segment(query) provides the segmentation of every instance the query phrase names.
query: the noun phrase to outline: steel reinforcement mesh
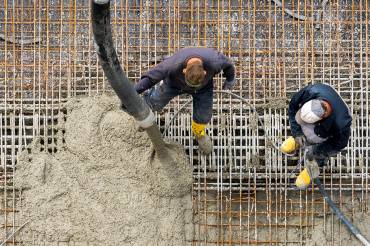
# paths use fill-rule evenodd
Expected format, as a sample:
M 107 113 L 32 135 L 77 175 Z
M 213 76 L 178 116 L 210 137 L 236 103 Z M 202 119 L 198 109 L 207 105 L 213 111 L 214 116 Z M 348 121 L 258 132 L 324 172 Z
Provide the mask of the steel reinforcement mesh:
M 370 5 L 368 1 L 291 0 L 287 1 L 231 0 L 185 1 L 111 0 L 112 21 L 115 46 L 126 74 L 133 81 L 137 81 L 146 70 L 183 47 L 193 46 L 212 47 L 226 54 L 236 63 L 237 83 L 233 91 L 258 109 L 257 116 L 246 103 L 227 95 L 216 93 L 214 99 L 214 116 L 208 130 L 214 141 L 214 153 L 208 157 L 200 156 L 190 132 L 191 106 L 187 106 L 171 124 L 166 136 L 179 142 L 185 147 L 194 168 L 193 206 L 194 235 L 192 245 L 306 245 L 315 227 L 315 218 L 324 218 L 328 245 L 344 245 L 335 228 L 345 229 L 333 216 L 315 187 L 302 192 L 294 190 L 294 169 L 299 157 L 286 157 L 271 147 L 271 141 L 279 145 L 290 133 L 287 115 L 287 105 L 292 94 L 309 83 L 324 82 L 334 86 L 347 103 L 353 116 L 351 140 L 344 151 L 331 159 L 322 176 L 325 187 L 350 219 L 356 213 L 368 213 L 370 123 L 369 52 Z M 58 150 L 57 135 L 60 130 L 57 126 L 61 113 L 65 113 L 63 103 L 74 96 L 89 96 L 112 92 L 99 64 L 95 53 L 90 22 L 90 1 L 86 0 L 0 0 L 0 132 L 1 242 L 24 223 L 18 205 L 22 198 L 12 181 L 17 162 L 17 153 L 28 145 L 35 136 L 42 136 L 45 151 L 52 153 Z M 41 235 L 32 235 L 32 228 L 27 228 L 8 241 L 7 245 L 83 245 L 73 242 L 49 242 Z M 163 128 L 190 97 L 182 96 L 171 101 L 164 111 L 157 115 L 158 124 Z M 220 76 L 215 79 L 217 89 L 221 88 L 222 80 Z M 263 121 L 263 127 L 258 122 L 258 117 Z

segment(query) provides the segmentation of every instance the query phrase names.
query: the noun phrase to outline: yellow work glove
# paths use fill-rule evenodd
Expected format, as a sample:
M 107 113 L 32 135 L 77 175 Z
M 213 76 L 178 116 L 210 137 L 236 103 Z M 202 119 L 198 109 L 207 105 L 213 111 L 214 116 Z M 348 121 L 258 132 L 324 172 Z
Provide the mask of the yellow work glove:
M 314 160 L 306 160 L 305 168 L 303 169 L 297 178 L 295 183 L 298 189 L 305 189 L 309 186 L 313 179 L 314 179 L 319 176 L 320 171 L 319 168 L 318 163 Z
M 292 153 L 293 152 L 299 147 L 295 140 L 291 135 L 290 137 L 285 140 L 282 144 L 280 148 L 283 153 L 288 154 Z

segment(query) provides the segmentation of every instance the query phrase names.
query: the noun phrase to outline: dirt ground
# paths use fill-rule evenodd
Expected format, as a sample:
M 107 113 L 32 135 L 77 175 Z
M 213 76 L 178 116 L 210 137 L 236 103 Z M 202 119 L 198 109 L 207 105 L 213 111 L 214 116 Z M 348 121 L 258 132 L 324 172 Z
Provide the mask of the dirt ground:
M 293 191 L 287 192 L 286 196 L 279 197 L 273 192 L 259 191 L 255 194 L 245 195 L 241 198 L 237 195 L 231 197 L 225 194 L 222 198 L 216 193 L 208 192 L 207 196 L 204 194 L 200 195 L 197 209 L 194 219 L 196 238 L 211 245 L 230 245 L 255 245 L 257 241 L 259 245 L 298 245 L 315 246 L 338 245 L 346 246 L 353 245 L 362 245 L 347 229 L 344 224 L 340 222 L 337 216 L 331 212 L 328 206 L 324 208 L 322 195 L 317 191 L 312 195 L 310 192 L 306 194 Z M 332 199 L 338 206 L 341 199 L 341 209 L 347 217 L 361 232 L 365 238 L 370 238 L 370 230 L 367 225 L 370 221 L 370 214 L 361 208 L 364 203 L 357 198 L 353 199 L 351 192 L 343 192 L 339 200 L 339 193 L 333 192 Z M 355 193 L 353 197 L 357 197 L 361 194 Z

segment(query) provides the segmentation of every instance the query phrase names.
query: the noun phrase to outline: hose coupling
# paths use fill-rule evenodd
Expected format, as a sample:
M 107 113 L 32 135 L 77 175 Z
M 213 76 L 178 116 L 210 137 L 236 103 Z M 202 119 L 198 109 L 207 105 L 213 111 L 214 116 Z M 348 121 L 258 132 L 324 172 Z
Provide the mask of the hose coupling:
M 148 116 L 144 119 L 140 121 L 137 121 L 139 126 L 144 129 L 146 129 L 152 126 L 155 122 L 155 116 L 152 110 L 149 110 L 149 112 Z

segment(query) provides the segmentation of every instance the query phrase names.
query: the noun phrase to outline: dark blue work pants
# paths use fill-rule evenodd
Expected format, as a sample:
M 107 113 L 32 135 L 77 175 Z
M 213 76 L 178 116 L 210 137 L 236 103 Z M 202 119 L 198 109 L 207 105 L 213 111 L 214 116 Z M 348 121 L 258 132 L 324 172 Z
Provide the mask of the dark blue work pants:
M 187 93 L 191 95 L 193 99 L 193 120 L 197 123 L 201 124 L 205 124 L 209 123 L 212 117 L 213 95 L 213 82 L 211 82 L 204 87 L 197 91 L 188 91 L 173 87 L 170 83 L 165 83 L 167 82 L 163 81 L 161 83 L 152 88 L 147 92 L 143 95 L 145 100 L 150 107 L 154 111 L 161 111 L 169 102 L 173 98 L 179 95 Z

